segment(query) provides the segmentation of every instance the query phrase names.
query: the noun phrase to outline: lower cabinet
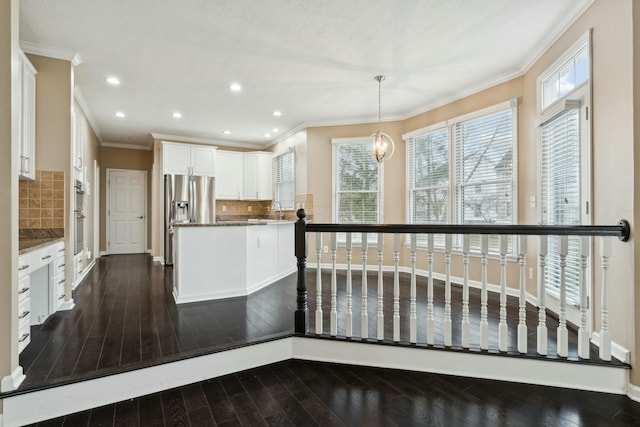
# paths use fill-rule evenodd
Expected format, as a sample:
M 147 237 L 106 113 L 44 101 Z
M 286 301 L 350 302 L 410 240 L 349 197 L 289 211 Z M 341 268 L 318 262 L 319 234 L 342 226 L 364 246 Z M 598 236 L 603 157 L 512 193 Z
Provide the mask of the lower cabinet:
M 31 301 L 30 297 L 31 293 L 30 284 L 30 258 L 28 254 L 19 257 L 18 278 L 18 325 L 19 330 L 18 335 L 18 349 L 20 353 L 30 343 L 31 333 L 30 335 L 31 317 Z

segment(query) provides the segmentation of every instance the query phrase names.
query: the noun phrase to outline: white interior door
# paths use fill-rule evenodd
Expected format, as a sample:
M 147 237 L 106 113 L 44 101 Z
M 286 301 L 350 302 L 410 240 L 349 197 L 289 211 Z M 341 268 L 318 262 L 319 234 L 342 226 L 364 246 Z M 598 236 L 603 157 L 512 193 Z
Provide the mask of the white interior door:
M 146 252 L 146 171 L 108 169 L 107 173 L 108 201 L 108 239 L 107 246 L 109 254 L 119 254 L 142 253 Z

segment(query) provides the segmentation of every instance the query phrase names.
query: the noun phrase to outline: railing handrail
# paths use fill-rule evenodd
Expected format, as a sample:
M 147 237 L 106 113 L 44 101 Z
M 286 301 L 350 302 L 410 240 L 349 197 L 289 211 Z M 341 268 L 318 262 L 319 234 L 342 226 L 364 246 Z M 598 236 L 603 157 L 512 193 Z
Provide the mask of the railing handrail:
M 346 232 L 369 233 L 375 234 L 380 233 L 393 233 L 416 234 L 420 233 L 431 234 L 479 234 L 502 235 L 562 235 L 585 236 L 607 236 L 616 237 L 625 242 L 630 239 L 630 223 L 622 218 L 616 225 L 589 225 L 567 226 L 545 225 L 505 225 L 483 224 L 474 225 L 444 224 L 340 224 L 304 222 L 306 232 Z M 307 212 L 300 208 L 296 213 L 300 221 L 304 221 Z

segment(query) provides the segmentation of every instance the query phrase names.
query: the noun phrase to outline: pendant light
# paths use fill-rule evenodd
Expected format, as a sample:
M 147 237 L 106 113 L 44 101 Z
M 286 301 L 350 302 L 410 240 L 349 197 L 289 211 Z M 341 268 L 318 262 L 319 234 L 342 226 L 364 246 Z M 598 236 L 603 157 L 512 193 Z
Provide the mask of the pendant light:
M 381 118 L 381 83 L 386 77 L 382 75 L 378 75 L 373 78 L 378 82 L 379 89 L 378 131 L 369 137 L 371 139 L 370 152 L 374 158 L 378 163 L 382 163 L 385 160 L 391 158 L 394 152 L 394 143 L 391 137 L 380 130 Z

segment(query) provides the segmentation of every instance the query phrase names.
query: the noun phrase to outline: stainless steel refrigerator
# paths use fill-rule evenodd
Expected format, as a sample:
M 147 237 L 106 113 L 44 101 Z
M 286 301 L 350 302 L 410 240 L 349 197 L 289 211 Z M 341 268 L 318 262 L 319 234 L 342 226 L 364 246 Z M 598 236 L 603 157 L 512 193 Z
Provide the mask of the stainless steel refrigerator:
M 165 235 L 164 252 L 164 265 L 173 265 L 173 224 L 182 223 L 215 224 L 215 182 L 214 177 L 186 175 L 164 175 L 164 182 Z

